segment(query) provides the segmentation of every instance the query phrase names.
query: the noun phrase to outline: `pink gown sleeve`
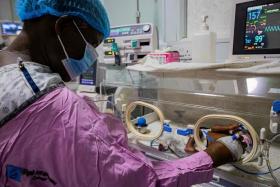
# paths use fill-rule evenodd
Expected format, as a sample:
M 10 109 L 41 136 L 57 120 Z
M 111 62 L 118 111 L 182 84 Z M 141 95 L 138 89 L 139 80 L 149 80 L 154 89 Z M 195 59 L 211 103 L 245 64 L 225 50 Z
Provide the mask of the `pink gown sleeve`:
M 153 162 L 154 168 L 158 178 L 157 185 L 163 187 L 175 187 L 173 186 L 181 187 L 185 187 L 190 186 L 195 184 L 206 183 L 211 181 L 213 176 L 213 168 L 212 166 L 213 162 L 210 156 L 206 152 L 202 151 L 190 156 L 183 159 L 172 161 L 157 162 Z
M 132 151 L 138 157 L 150 165 L 152 172 L 156 175 L 156 179 L 155 184 L 159 187 L 185 187 L 197 184 L 210 182 L 212 179 L 214 170 L 212 166 L 213 162 L 212 158 L 204 151 L 199 152 L 191 156 L 181 159 L 173 161 L 154 161 L 150 164 L 147 158 L 143 158 L 143 154 L 133 150 L 127 146 L 127 140 L 125 131 L 123 129 L 123 124 L 117 119 L 114 126 L 109 130 L 112 132 L 111 134 L 126 150 L 128 152 Z M 104 125 L 112 124 L 109 121 L 115 118 L 109 115 L 107 116 L 107 120 Z M 96 107 L 89 99 L 84 97 L 94 110 Z M 154 180 L 151 178 L 145 178 L 148 180 Z

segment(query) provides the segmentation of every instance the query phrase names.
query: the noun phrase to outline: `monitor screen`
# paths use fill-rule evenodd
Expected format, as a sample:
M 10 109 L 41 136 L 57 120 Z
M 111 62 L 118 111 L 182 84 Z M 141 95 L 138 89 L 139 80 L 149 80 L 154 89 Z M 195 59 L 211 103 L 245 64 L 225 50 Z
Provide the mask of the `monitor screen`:
M 280 48 L 280 2 L 278 3 L 272 3 L 272 4 L 250 7 L 247 10 L 246 32 L 244 48 L 246 50 L 270 49 L 275 49 Z
M 97 63 L 94 63 L 94 64 L 87 72 L 83 73 L 80 77 L 80 84 L 82 85 L 95 86 L 96 84 L 96 73 Z
M 234 35 L 233 54 L 280 54 L 280 0 L 265 0 L 263 1 L 253 1 L 239 4 L 238 3 L 236 7 L 235 26 Z
M 17 35 L 21 32 L 22 28 L 22 25 L 19 23 L 9 22 L 5 22 L 1 24 L 2 35 Z

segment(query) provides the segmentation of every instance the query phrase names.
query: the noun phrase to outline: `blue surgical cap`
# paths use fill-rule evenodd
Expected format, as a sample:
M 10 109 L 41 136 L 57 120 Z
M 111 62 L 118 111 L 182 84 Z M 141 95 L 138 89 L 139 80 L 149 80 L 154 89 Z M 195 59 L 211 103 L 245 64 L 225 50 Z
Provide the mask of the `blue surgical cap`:
M 64 15 L 75 16 L 79 17 L 83 20 L 87 22 L 90 26 L 103 34 L 104 38 L 108 37 L 110 33 L 110 25 L 108 17 L 105 9 L 100 0 L 17 0 L 17 4 L 16 8 L 19 16 L 22 21 L 28 20 L 40 17 L 47 14 L 60 17 Z

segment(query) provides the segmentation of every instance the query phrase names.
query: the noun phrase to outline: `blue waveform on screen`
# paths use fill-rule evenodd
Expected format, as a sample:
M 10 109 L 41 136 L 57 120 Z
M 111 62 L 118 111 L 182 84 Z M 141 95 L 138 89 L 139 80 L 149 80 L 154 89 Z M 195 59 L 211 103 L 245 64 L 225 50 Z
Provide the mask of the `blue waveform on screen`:
M 268 26 L 265 28 L 265 32 L 280 32 L 280 25 L 278 26 Z

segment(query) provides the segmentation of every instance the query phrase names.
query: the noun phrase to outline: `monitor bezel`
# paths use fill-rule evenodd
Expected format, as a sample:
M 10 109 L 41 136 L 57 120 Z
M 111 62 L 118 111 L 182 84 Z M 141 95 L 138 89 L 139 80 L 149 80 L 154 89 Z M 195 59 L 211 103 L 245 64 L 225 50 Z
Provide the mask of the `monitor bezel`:
M 4 36 L 16 36 L 19 34 L 5 33 L 4 34 L 3 24 L 16 24 L 17 26 L 21 25 L 19 26 L 23 26 L 21 22 L 14 21 L 16 22 L 8 21 L 0 21 L 0 27 L 1 35 Z M 20 31 L 23 29 L 19 30 Z
M 262 58 L 267 58 L 277 56 L 278 59 L 280 52 L 280 48 L 274 49 L 264 49 L 252 50 L 252 51 L 244 49 L 245 33 L 246 24 L 247 18 L 247 11 L 248 7 L 260 6 L 261 5 L 273 3 L 280 3 L 280 0 L 267 0 L 257 1 L 249 0 L 251 1 L 245 0 L 237 0 L 236 3 L 234 10 L 232 34 L 232 49 L 231 54 L 233 57 L 237 56 L 241 56 L 248 55 L 252 57 L 253 56 L 258 56 L 256 57 L 262 56 Z M 238 11 L 241 9 L 243 14 L 240 15 L 236 13 Z

